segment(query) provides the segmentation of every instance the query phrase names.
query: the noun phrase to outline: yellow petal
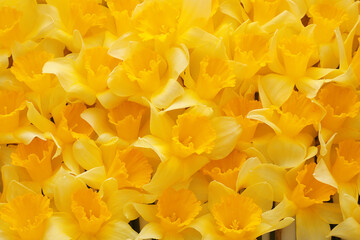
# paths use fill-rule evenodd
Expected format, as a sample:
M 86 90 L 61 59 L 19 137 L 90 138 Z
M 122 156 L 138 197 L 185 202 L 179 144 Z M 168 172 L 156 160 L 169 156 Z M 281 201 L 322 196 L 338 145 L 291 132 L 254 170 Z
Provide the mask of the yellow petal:
M 289 98 L 292 93 L 294 85 L 294 84 L 293 80 L 286 76 L 284 76 L 273 74 L 269 74 L 265 76 L 264 76 L 259 80 L 258 85 L 259 83 L 259 88 L 260 98 L 262 102 L 264 107 L 268 107 L 270 105 L 280 106 Z
M 254 200 L 255 204 L 261 207 L 262 211 L 264 212 L 272 209 L 273 199 L 273 190 L 270 184 L 265 182 L 261 182 L 248 186 L 240 195 L 245 196 L 250 198 Z
M 35 192 L 30 189 L 19 182 L 15 180 L 13 180 L 9 182 L 7 186 L 8 191 L 6 191 L 6 195 L 5 195 L 7 203 L 8 202 L 12 201 L 16 197 L 31 193 L 34 194 Z
M 77 178 L 81 179 L 83 181 L 89 186 L 95 189 L 100 189 L 101 186 L 106 179 L 106 174 L 105 170 L 103 166 L 98 166 L 100 167 L 95 167 L 81 174 L 77 175 Z
M 101 229 L 97 235 L 96 235 L 98 239 L 110 240 L 125 239 L 134 239 L 136 238 L 138 234 L 131 228 L 129 224 L 125 223 L 127 222 L 113 220 L 113 221 L 106 223 Z
M 183 88 L 179 83 L 179 82 L 172 78 L 167 81 L 167 82 L 162 89 L 161 89 L 154 94 L 153 94 L 151 98 L 151 102 L 158 108 L 163 109 L 168 107 L 174 100 L 175 99 L 180 96 L 184 93 L 184 89 Z
M 71 97 L 75 99 L 79 99 L 85 102 L 86 104 L 91 105 L 95 103 L 96 97 L 96 92 L 91 88 L 84 83 L 84 79 L 76 69 L 74 60 L 67 58 L 58 58 L 53 60 L 46 63 L 43 68 L 43 73 L 50 73 L 55 74 L 58 78 L 61 85 L 67 93 L 69 93 Z
M 312 239 L 310 238 L 319 239 L 327 239 L 326 237 L 330 232 L 330 225 L 326 222 L 322 220 L 319 216 L 314 214 L 311 210 L 312 209 L 305 209 L 307 210 L 302 210 L 297 213 L 296 216 L 296 235 L 297 239 L 301 240 Z
M 89 170 L 95 167 L 99 167 L 103 164 L 102 162 L 101 151 L 97 146 L 93 140 L 86 138 L 79 138 L 73 145 L 73 152 L 75 160 L 79 163 L 80 166 L 87 170 Z
M 209 0 L 202 0 L 195 3 L 193 1 L 189 0 L 184 0 L 183 2 L 181 14 L 179 20 L 179 32 L 183 32 L 187 29 L 193 26 L 198 26 L 200 27 L 205 25 L 211 13 L 211 1 Z
M 138 139 L 134 144 L 135 147 L 146 148 L 152 149 L 158 156 L 162 162 L 163 162 L 167 161 L 170 157 L 170 149 L 166 142 L 162 140 L 151 135 L 148 135 Z
M 58 179 L 54 191 L 54 201 L 56 208 L 60 211 L 67 212 L 71 212 L 71 198 L 72 194 L 80 189 L 84 189 L 87 188 L 85 184 L 80 180 L 73 176 L 69 174 Z
M 141 239 L 150 239 L 148 238 L 162 239 L 163 237 L 163 230 L 160 224 L 153 222 L 150 223 L 144 226 L 139 234 L 138 238 Z
M 216 133 L 216 137 L 213 149 L 208 156 L 212 159 L 220 159 L 225 157 L 233 150 L 235 146 L 239 136 L 242 130 L 240 125 L 237 122 L 235 118 L 229 117 L 219 117 L 212 119 L 212 126 Z
M 287 168 L 291 167 L 295 167 L 302 163 L 305 160 L 307 149 L 302 143 L 290 138 L 284 136 L 284 135 L 280 135 L 272 138 L 268 145 L 267 151 L 270 157 L 274 162 L 277 165 Z
M 70 240 L 76 238 L 80 235 L 80 229 L 78 228 L 76 220 L 69 214 L 67 213 L 56 213 L 49 219 L 48 223 L 48 227 L 46 233 L 45 231 L 44 239 L 47 240 L 52 240 L 50 239 L 59 240 Z
M 330 233 L 328 236 L 333 236 L 345 239 L 356 239 L 360 238 L 360 224 L 353 218 L 351 217 L 346 219 L 335 227 Z

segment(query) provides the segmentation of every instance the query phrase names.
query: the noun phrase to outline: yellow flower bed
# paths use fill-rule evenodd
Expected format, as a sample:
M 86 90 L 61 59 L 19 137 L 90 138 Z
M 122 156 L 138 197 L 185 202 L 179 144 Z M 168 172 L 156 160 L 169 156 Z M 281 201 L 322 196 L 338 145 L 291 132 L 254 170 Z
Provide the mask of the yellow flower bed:
M 251 240 L 293 224 L 296 229 L 292 237 L 301 240 L 325 240 L 334 236 L 348 240 L 360 239 L 360 207 L 358 203 L 360 187 L 360 41 L 360 2 L 355 0 L 22 0 L 0 0 L 0 240 L 131 240 L 152 239 L 179 240 Z

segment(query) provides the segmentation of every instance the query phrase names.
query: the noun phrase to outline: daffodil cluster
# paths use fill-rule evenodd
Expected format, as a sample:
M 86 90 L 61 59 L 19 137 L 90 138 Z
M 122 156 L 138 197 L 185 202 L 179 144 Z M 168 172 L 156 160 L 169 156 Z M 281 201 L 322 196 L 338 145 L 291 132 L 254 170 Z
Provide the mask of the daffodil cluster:
M 295 223 L 297 240 L 325 240 L 334 236 L 349 240 L 360 239 L 360 207 L 358 203 L 360 187 L 360 58 L 359 44 L 360 30 L 360 2 L 355 0 L 48 0 L 0 0 L 0 240 L 131 240 L 154 239 L 177 240 L 251 240 Z

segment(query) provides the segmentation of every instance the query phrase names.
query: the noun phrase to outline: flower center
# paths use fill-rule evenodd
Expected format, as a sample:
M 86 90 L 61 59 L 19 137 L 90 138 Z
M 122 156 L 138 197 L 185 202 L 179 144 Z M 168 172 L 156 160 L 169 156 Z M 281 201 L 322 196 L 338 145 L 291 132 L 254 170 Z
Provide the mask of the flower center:
M 178 19 L 180 15 L 180 11 L 177 5 L 172 3 L 176 1 L 162 0 L 152 0 L 150 1 L 145 1 L 141 4 L 137 6 L 133 14 L 133 23 L 136 30 L 138 30 L 140 36 L 144 41 L 154 39 L 159 39 L 160 41 L 164 41 L 176 31 L 178 22 Z
M 130 147 L 123 150 L 117 150 L 115 157 L 108 169 L 107 174 L 108 176 L 113 177 L 117 179 L 119 188 L 130 187 L 141 188 L 145 184 L 146 184 L 150 181 L 152 172 L 153 172 L 151 165 L 149 163 L 148 159 L 144 156 L 140 150 Z
M 183 227 L 189 225 L 199 213 L 201 209 L 201 203 L 196 198 L 193 192 L 189 190 L 183 189 L 177 191 L 173 189 L 166 189 L 159 198 L 157 203 L 158 211 L 156 216 L 160 218 L 162 223 L 165 228 L 175 229 Z
M 337 157 L 333 166 L 331 170 L 336 180 L 343 182 L 347 182 L 350 180 L 360 172 L 360 142 L 352 140 L 347 140 L 339 143 L 339 147 L 336 149 L 337 153 Z
M 119 137 L 124 139 L 128 141 L 132 141 L 138 139 L 139 132 L 141 125 L 142 119 L 146 109 L 143 106 L 133 102 L 125 101 L 115 108 L 110 110 L 108 114 L 109 122 L 115 125 L 117 132 Z
M 292 196 L 292 200 L 296 203 L 298 207 L 303 208 L 308 207 L 314 204 L 317 204 L 330 200 L 330 196 L 336 193 L 336 188 L 318 181 L 314 177 L 313 175 L 316 165 L 315 163 L 311 163 L 304 166 L 302 170 L 298 172 L 296 179 L 297 185 L 293 191 Z
M 320 91 L 318 95 L 319 102 L 324 106 L 332 109 L 333 114 L 337 115 L 341 115 L 343 113 L 350 114 L 354 111 L 354 116 L 359 110 L 359 105 L 358 107 L 359 98 L 355 90 L 351 88 L 345 87 L 340 86 L 335 84 L 326 84 Z
M 319 3 L 321 4 L 314 4 L 310 7 L 309 12 L 312 15 L 314 23 L 315 24 L 322 25 L 320 26 L 330 28 L 334 29 L 342 24 L 347 18 L 346 12 L 344 10 L 333 4 L 323 3 Z
M 203 167 L 202 172 L 206 175 L 210 176 L 214 180 L 218 181 L 233 189 L 236 187 L 236 182 L 240 168 L 247 158 L 246 154 L 236 149 L 224 158 L 219 160 L 213 160 Z
M 281 60 L 285 68 L 285 70 L 288 76 L 297 77 L 305 76 L 304 75 L 308 66 L 308 63 L 310 58 L 314 52 L 316 48 L 314 43 L 308 38 L 301 36 L 295 35 L 288 38 L 282 39 L 279 43 L 278 49 L 280 50 L 280 54 L 282 58 Z
M 52 158 L 55 153 L 55 146 L 54 142 L 49 140 L 45 141 L 39 138 L 34 138 L 30 144 L 26 145 L 22 143 L 19 144 L 16 149 L 11 155 L 12 163 L 16 166 L 24 167 L 27 171 L 32 179 L 36 181 L 41 181 L 47 179 L 53 175 Z
M 216 133 L 211 124 L 211 122 L 206 116 L 196 115 L 186 113 L 179 116 L 177 120 L 177 124 L 173 128 L 173 141 L 175 150 L 179 150 L 179 154 L 184 154 L 189 155 L 195 152 L 195 153 L 200 154 L 205 153 L 209 153 L 213 150 L 214 146 L 214 142 L 216 138 Z
M 245 32 L 235 36 L 234 43 L 235 43 L 234 52 L 233 56 L 234 60 L 242 63 L 247 64 L 254 62 L 258 62 L 259 63 L 264 60 L 268 51 L 269 46 L 268 42 L 269 38 L 267 34 L 253 33 L 249 32 Z
M 83 232 L 91 234 L 96 234 L 99 230 L 104 222 L 110 219 L 111 215 L 110 211 L 109 211 L 105 202 L 101 200 L 99 195 L 91 189 L 85 188 L 79 190 L 72 195 L 71 209 L 74 215 L 78 221 Z
M 23 14 L 14 8 L 8 7 L 1 7 L 0 10 L 0 46 L 9 47 L 11 46 L 14 41 L 19 39 L 20 38 L 20 34 L 19 23 L 21 19 L 22 15 Z
M 3 220 L 10 225 L 10 229 L 17 232 L 21 239 L 25 240 L 42 239 L 43 234 L 46 226 L 45 225 L 47 219 L 51 216 L 53 211 L 49 206 L 50 202 L 48 198 L 43 196 L 39 194 L 26 194 L 13 198 L 9 203 L 5 204 L 0 209 L 0 215 Z
M 76 1 L 71 1 L 70 7 L 70 11 L 72 19 L 71 24 L 73 29 L 79 30 L 82 36 L 86 36 L 85 35 L 91 27 L 104 27 L 106 24 L 106 20 L 108 16 L 107 13 L 107 9 L 103 6 L 99 4 L 97 0 L 78 0 Z
M 253 232 L 256 228 L 261 222 L 261 217 L 262 211 L 260 207 L 256 205 L 252 199 L 238 194 L 234 194 L 226 197 L 219 203 L 214 206 L 211 210 L 211 212 L 220 231 L 221 231 L 226 235 L 230 237 L 235 237 L 242 238 L 246 234 Z
M 165 73 L 167 68 L 167 64 L 163 57 L 151 49 L 140 46 L 133 46 L 131 55 L 126 59 L 125 59 L 122 65 L 126 75 L 130 80 L 138 83 L 140 87 L 143 91 L 152 92 L 159 88 L 161 79 Z
M 82 118 L 81 117 L 81 113 L 88 108 L 82 103 L 71 103 L 67 105 L 66 106 L 63 111 L 62 124 L 63 124 L 67 125 L 65 127 L 72 132 L 81 134 L 90 135 L 93 131 L 92 127 Z
M 196 90 L 200 97 L 207 99 L 211 99 L 215 97 L 221 89 L 228 87 L 234 87 L 236 82 L 235 76 L 229 62 L 225 60 L 221 59 L 205 57 L 205 58 L 201 60 L 199 74 L 196 81 Z
M 13 130 L 17 127 L 19 123 L 20 111 L 24 109 L 26 107 L 24 94 L 20 92 L 10 91 L 4 90 L 0 90 L 0 132 L 8 132 Z
M 51 74 L 43 74 L 42 71 L 43 66 L 45 63 L 53 58 L 53 55 L 47 52 L 43 51 L 33 50 L 20 57 L 16 59 L 12 68 L 11 67 L 11 71 L 15 76 L 18 80 L 23 82 L 30 88 L 35 91 L 41 91 L 47 89 L 51 87 L 53 82 L 52 83 L 53 78 Z
M 107 87 L 107 80 L 111 72 L 117 65 L 119 61 L 107 54 L 108 49 L 104 47 L 93 47 L 95 48 L 86 49 L 84 52 L 84 67 L 87 73 L 87 82 L 91 88 L 97 91 L 104 91 Z
M 313 102 L 309 99 L 303 94 L 298 92 L 293 92 L 287 101 L 281 106 L 280 119 L 278 120 L 278 124 L 284 132 L 291 136 L 295 136 L 305 127 L 312 124 L 316 125 L 322 120 L 323 114 L 321 107 L 317 104 Z

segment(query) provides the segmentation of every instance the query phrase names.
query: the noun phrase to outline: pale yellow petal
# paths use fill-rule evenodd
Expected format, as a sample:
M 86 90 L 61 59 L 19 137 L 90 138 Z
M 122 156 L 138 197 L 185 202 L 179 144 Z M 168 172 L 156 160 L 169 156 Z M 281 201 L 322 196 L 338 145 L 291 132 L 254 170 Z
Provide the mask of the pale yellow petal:
M 96 98 L 95 91 L 85 84 L 84 83 L 83 77 L 76 69 L 74 60 L 67 58 L 59 58 L 46 62 L 43 68 L 43 73 L 50 73 L 55 74 L 58 78 L 61 85 L 67 93 L 69 93 L 71 97 L 75 99 L 79 99 L 85 102 L 86 104 L 91 105 L 95 103 Z
M 272 187 L 269 183 L 265 182 L 262 182 L 251 185 L 244 190 L 241 194 L 242 195 L 250 198 L 253 199 L 256 204 L 257 205 L 262 208 L 263 212 L 267 211 L 272 209 L 273 201 L 273 191 Z
M 96 167 L 92 168 L 85 172 L 78 175 L 77 177 L 83 181 L 89 186 L 95 189 L 100 189 L 101 186 L 106 179 L 106 174 L 104 166 L 98 166 L 100 167 Z
M 208 205 L 210 210 L 217 204 L 221 202 L 223 198 L 226 198 L 227 196 L 236 195 L 236 192 L 230 188 L 219 182 L 214 180 L 215 181 L 210 182 L 209 187 Z
M 138 238 L 136 239 L 162 239 L 163 237 L 163 230 L 160 224 L 158 223 L 153 222 L 144 226 L 139 234 Z
M 286 76 L 273 74 L 269 74 L 267 75 L 262 77 L 259 81 L 259 88 L 260 98 L 263 103 L 263 107 L 267 107 L 267 103 L 272 104 L 270 105 L 280 106 L 289 98 L 292 93 L 294 87 L 294 83 L 293 80 Z
M 311 209 L 302 209 L 297 212 L 296 217 L 296 236 L 298 240 L 324 240 L 328 239 L 327 236 L 330 232 L 330 225 L 323 220 L 317 215 L 314 214 Z
M 47 231 L 46 231 L 44 236 L 44 240 L 68 240 L 75 239 L 80 235 L 80 231 L 81 231 L 77 222 L 75 218 L 74 218 L 68 213 L 56 213 L 51 217 L 49 218 Z
M 271 210 L 264 212 L 262 215 L 263 222 L 268 224 L 270 225 L 274 225 L 281 221 L 281 220 L 285 218 L 294 216 L 296 213 L 296 206 L 290 201 L 285 197 L 284 198 L 284 199 Z
M 70 212 L 71 212 L 71 198 L 72 194 L 80 189 L 86 188 L 86 185 L 81 181 L 75 177 L 69 174 L 58 179 L 54 191 L 54 202 L 56 207 L 59 211 Z
M 173 78 L 172 78 L 167 81 L 167 82 L 162 89 L 160 89 L 157 93 L 152 95 L 151 100 L 155 107 L 162 109 L 167 108 L 174 100 L 175 99 L 180 96 L 184 93 L 184 89 L 183 88 L 177 80 Z
M 96 234 L 97 239 L 108 240 L 117 240 L 130 239 L 134 239 L 136 238 L 138 234 L 130 227 L 130 225 L 125 222 L 116 220 L 112 220 L 114 221 L 107 222 L 100 230 L 97 235 Z
M 93 140 L 84 137 L 77 140 L 73 145 L 73 152 L 75 160 L 77 161 L 80 166 L 87 170 L 89 170 L 95 167 L 99 167 L 103 165 L 102 160 L 101 151 Z
M 180 32 L 183 32 L 189 28 L 194 26 L 198 26 L 200 27 L 204 26 L 207 22 L 207 21 L 211 14 L 211 1 L 209 0 L 200 0 L 195 2 L 191 0 L 184 0 L 183 2 L 181 14 L 179 20 L 179 25 L 178 27 Z
M 338 187 L 336 182 L 326 164 L 324 160 L 322 159 L 321 158 L 318 162 L 313 175 L 315 179 L 319 181 L 334 187 L 336 188 Z
M 156 217 L 156 215 L 158 210 L 156 205 L 139 204 L 135 203 L 136 204 L 133 204 L 136 210 L 145 221 L 150 222 L 156 222 L 160 220 Z
M 11 180 L 13 181 L 10 181 L 7 187 L 6 195 L 6 199 L 8 203 L 9 202 L 16 197 L 22 195 L 30 193 L 34 193 L 34 191 L 15 180 Z
M 170 149 L 167 143 L 164 141 L 151 135 L 148 135 L 141 138 L 137 138 L 139 139 L 133 144 L 135 147 L 152 149 L 158 156 L 162 162 L 167 161 L 165 160 L 169 159 L 170 153 Z
M 320 204 L 316 207 L 316 211 L 319 216 L 325 221 L 330 224 L 339 224 L 343 219 L 343 218 L 339 204 L 333 203 L 322 203 L 324 204 Z
M 212 125 L 216 133 L 215 145 L 211 153 L 208 155 L 210 159 L 221 159 L 227 156 L 234 148 L 237 142 L 237 140 L 241 132 L 241 126 L 237 122 L 235 118 L 229 117 L 217 117 L 212 120 Z
M 48 119 L 47 119 L 37 111 L 32 102 L 27 102 L 28 112 L 27 111 L 27 116 L 30 122 L 40 130 L 43 132 L 55 132 L 55 125 Z
M 353 218 L 351 217 L 346 219 L 335 227 L 330 233 L 328 236 L 335 236 L 344 239 L 354 240 L 360 238 L 360 224 Z
M 279 135 L 272 138 L 268 145 L 267 151 L 271 159 L 275 164 L 286 168 L 295 167 L 302 163 L 305 159 L 307 151 L 307 149 L 302 143 L 290 138 L 283 135 Z
M 175 122 L 169 117 L 167 113 L 163 111 L 159 111 L 157 108 L 152 105 L 150 105 L 151 109 L 150 122 L 150 130 L 152 134 L 153 135 L 160 138 L 164 140 L 170 140 L 172 136 L 172 128 L 175 124 Z
M 109 133 L 115 135 L 115 132 L 113 132 L 109 125 L 107 114 L 107 112 L 103 109 L 95 107 L 96 108 L 88 108 L 83 111 L 80 116 L 87 122 L 89 123 L 94 130 L 99 136 L 105 133 Z

